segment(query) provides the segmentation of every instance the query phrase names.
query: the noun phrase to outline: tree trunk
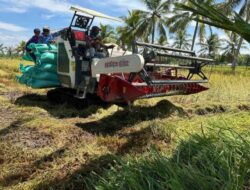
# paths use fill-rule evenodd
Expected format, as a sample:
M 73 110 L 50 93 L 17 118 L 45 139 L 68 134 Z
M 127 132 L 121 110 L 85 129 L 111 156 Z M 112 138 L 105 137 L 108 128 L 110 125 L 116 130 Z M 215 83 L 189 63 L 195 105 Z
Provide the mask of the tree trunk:
M 212 26 L 209 26 L 210 34 L 211 36 L 213 33 Z
M 153 25 L 152 38 L 152 42 L 151 40 L 152 44 L 154 44 L 155 32 L 155 23 L 154 21 Z
M 241 47 L 244 39 L 241 37 L 236 51 L 234 55 L 233 61 L 232 64 L 232 71 L 235 72 L 236 66 L 237 65 L 240 52 Z M 248 3 L 249 3 L 248 0 L 247 0 L 246 5 L 247 6 L 246 11 L 246 15 L 247 13 L 246 18 L 246 22 L 248 23 L 250 18 L 249 7 L 250 9 L 249 5 L 250 6 Z
M 195 42 L 198 29 L 199 23 L 197 20 L 195 29 L 192 42 L 191 51 L 195 50 L 194 49 Z
M 235 52 L 233 56 L 235 57 L 233 57 L 232 68 L 233 72 L 235 72 L 236 66 L 238 62 L 238 59 L 240 52 L 241 47 L 244 39 L 241 37 L 236 51 Z

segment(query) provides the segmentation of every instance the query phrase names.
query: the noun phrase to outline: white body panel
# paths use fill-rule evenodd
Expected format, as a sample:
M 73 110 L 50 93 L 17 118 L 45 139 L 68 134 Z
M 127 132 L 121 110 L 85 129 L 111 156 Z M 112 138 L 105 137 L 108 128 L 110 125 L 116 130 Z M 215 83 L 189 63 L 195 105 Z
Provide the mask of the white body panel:
M 56 40 L 57 45 L 58 43 L 62 43 L 64 44 L 66 49 L 67 55 L 70 61 L 69 68 L 69 73 L 65 72 L 64 74 L 64 72 L 60 72 L 59 69 L 59 64 L 61 63 L 58 63 L 58 67 L 57 71 L 59 75 L 66 76 L 71 78 L 71 83 L 70 87 L 69 84 L 65 84 L 61 82 L 61 85 L 64 87 L 70 88 L 74 88 L 75 86 L 75 58 L 73 57 L 71 47 L 69 41 L 66 41 L 60 37 L 59 36 Z
M 108 49 L 108 50 L 110 57 L 116 57 L 121 56 L 134 54 L 130 51 L 126 51 L 120 48 L 117 44 L 113 43 L 107 43 L 104 45 L 108 46 L 112 45 L 116 46 L 112 49 Z
M 95 76 L 99 74 L 105 74 L 120 73 L 124 73 L 139 72 L 143 69 L 145 61 L 143 57 L 141 55 L 137 54 L 133 54 L 131 55 L 127 55 L 123 56 L 106 58 L 102 59 L 93 59 L 92 64 L 92 68 L 91 66 L 92 72 L 92 76 Z

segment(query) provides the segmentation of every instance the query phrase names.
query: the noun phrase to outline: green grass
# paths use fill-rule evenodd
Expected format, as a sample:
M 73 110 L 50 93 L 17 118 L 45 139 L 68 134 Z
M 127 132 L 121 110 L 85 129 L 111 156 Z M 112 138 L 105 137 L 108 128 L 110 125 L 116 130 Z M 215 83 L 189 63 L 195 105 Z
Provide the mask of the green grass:
M 249 162 L 250 93 L 249 70 L 238 68 L 235 76 L 226 68 L 215 67 L 209 84 L 210 90 L 196 95 L 186 96 L 178 96 L 136 101 L 131 110 L 113 105 L 104 107 L 100 106 L 91 106 L 80 110 L 68 105 L 53 105 L 48 102 L 46 95 L 46 90 L 34 90 L 18 84 L 15 80 L 15 76 L 18 72 L 18 64 L 21 60 L 0 59 L 0 178 L 0 189 L 122 189 L 250 189 Z
M 250 173 L 249 169 L 250 161 L 250 144 L 249 133 L 243 137 L 229 130 L 229 131 L 222 128 L 215 128 L 212 124 L 209 133 L 198 134 L 192 135 L 187 139 L 181 141 L 171 157 L 167 157 L 154 150 L 139 158 L 135 159 L 131 157 L 124 159 L 116 158 L 108 169 L 104 169 L 101 173 L 92 172 L 91 176 L 84 179 L 84 185 L 81 186 L 89 189 L 132 189 L 136 190 L 153 189 L 201 189 L 205 190 L 218 189 L 245 189 L 250 186 Z

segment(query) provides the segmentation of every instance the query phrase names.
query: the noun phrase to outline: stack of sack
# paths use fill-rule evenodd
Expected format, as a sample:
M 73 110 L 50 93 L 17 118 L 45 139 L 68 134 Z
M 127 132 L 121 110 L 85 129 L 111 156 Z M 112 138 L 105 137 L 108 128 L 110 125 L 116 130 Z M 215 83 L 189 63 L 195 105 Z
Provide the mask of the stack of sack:
M 34 65 L 26 66 L 22 64 L 20 64 L 20 70 L 22 73 L 22 75 L 17 77 L 18 82 L 26 85 L 33 88 L 47 88 L 56 87 L 60 86 L 60 83 L 59 78 L 57 72 L 57 47 L 53 45 L 47 44 L 31 44 L 27 47 L 32 50 L 36 56 L 36 61 Z M 25 60 L 29 61 L 33 61 L 29 54 L 30 53 L 26 53 L 23 58 Z

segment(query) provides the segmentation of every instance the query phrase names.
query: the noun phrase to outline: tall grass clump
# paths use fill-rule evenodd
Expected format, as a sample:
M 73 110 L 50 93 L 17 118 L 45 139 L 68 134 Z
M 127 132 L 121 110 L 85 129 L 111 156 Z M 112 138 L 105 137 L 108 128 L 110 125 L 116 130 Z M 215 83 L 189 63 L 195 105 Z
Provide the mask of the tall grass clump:
M 137 159 L 134 158 L 122 159 L 117 158 L 115 166 L 112 166 L 108 169 L 104 170 L 102 174 L 98 173 L 93 173 L 85 181 L 86 189 L 96 189 L 100 190 L 111 189 L 117 190 L 118 189 L 145 190 L 162 189 L 162 190 L 171 189 L 175 190 L 186 189 L 198 190 L 199 189 L 205 190 L 220 189 L 250 189 L 250 142 L 247 136 L 243 137 L 231 131 L 224 129 L 217 130 L 211 129 L 213 131 L 208 134 L 203 133 L 192 135 L 189 139 L 181 142 L 171 157 L 167 157 L 153 150 L 147 155 Z
M 209 82 L 206 86 L 210 89 L 204 92 L 192 95 L 186 96 L 173 96 L 168 99 L 186 106 L 189 105 L 196 105 L 196 104 L 200 105 L 205 106 L 209 104 L 219 104 L 229 106 L 227 105 L 236 104 L 240 102 L 243 103 L 248 104 L 249 100 L 250 82 L 249 84 L 250 71 L 240 67 L 237 68 L 235 73 L 233 73 L 229 70 L 230 68 L 224 66 L 219 68 L 218 66 L 214 68 L 210 74 L 210 70 L 206 69 L 207 76 L 211 75 L 209 78 Z

